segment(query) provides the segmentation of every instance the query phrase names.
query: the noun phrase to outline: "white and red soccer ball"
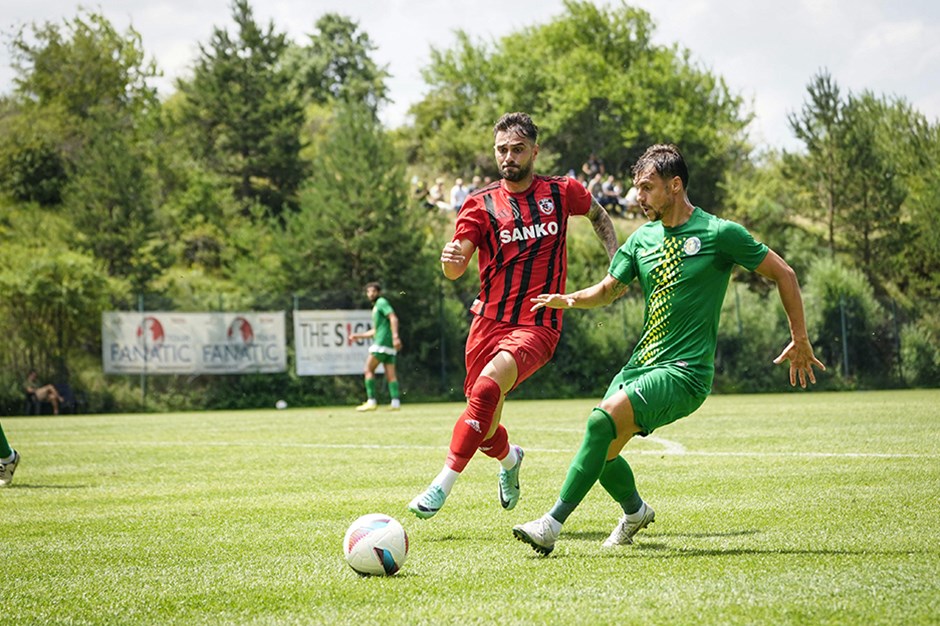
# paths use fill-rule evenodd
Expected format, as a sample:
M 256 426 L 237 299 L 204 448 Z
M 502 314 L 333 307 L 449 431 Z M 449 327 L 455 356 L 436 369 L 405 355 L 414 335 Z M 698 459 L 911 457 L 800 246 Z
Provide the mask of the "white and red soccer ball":
M 382 514 L 368 514 L 359 518 L 352 523 L 346 532 L 343 542 L 345 559 L 352 569 L 362 576 L 389 576 L 398 572 L 407 558 L 409 546 L 407 534 L 401 524 L 392 517 Z

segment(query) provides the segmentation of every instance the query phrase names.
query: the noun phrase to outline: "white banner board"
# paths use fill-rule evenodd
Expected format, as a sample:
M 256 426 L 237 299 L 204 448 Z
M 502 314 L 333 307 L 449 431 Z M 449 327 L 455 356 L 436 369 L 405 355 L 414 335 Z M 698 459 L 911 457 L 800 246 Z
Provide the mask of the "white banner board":
M 372 327 L 371 310 L 293 310 L 296 369 L 298 376 L 362 374 L 372 340 L 351 340 L 349 335 L 369 331 Z M 382 372 L 381 364 L 376 372 Z
M 287 368 L 286 350 L 285 313 L 281 312 L 251 313 L 106 312 L 102 314 L 102 351 L 103 369 L 106 374 L 230 374 L 285 372 Z

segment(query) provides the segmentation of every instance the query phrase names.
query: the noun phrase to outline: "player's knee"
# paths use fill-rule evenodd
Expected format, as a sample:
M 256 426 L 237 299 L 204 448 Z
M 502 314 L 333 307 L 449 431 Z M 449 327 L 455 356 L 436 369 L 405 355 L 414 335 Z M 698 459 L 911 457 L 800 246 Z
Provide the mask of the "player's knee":
M 600 408 L 595 408 L 590 415 L 587 421 L 586 430 L 586 438 L 608 444 L 616 439 L 616 427 L 613 419 L 607 412 Z
M 475 382 L 472 388 L 469 401 L 474 407 L 491 415 L 495 412 L 500 400 L 502 396 L 502 392 L 498 384 L 495 380 L 486 376 L 480 376 Z

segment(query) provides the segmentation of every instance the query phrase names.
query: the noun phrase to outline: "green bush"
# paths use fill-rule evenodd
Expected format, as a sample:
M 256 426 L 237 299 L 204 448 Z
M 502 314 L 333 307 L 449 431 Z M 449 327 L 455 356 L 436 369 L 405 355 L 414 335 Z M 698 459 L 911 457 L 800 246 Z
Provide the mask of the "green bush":
M 875 297 L 873 287 L 861 271 L 841 261 L 821 256 L 812 263 L 803 289 L 808 328 L 815 330 L 810 335 L 818 356 L 834 375 L 837 371 L 847 385 L 863 387 L 878 387 L 890 382 L 895 362 L 894 338 L 888 316 Z
M 902 372 L 904 380 L 909 385 L 929 387 L 935 387 L 940 386 L 940 337 L 935 329 L 930 328 L 926 320 L 906 325 L 901 332 L 901 354 Z

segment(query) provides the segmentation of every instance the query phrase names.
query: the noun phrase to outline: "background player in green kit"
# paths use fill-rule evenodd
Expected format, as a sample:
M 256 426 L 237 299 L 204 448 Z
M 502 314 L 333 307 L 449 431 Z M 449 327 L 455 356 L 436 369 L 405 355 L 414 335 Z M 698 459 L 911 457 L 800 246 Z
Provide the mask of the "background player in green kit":
M 372 314 L 372 328 L 364 333 L 352 333 L 349 339 L 356 340 L 374 338 L 365 364 L 364 379 L 367 396 L 366 402 L 357 407 L 357 411 L 374 411 L 377 407 L 375 388 L 375 371 L 380 363 L 383 363 L 391 399 L 390 410 L 400 410 L 400 393 L 396 368 L 396 356 L 402 345 L 399 335 L 399 320 L 388 300 L 381 296 L 381 285 L 376 282 L 369 282 L 365 288 L 367 297 L 373 303 Z
M 635 434 L 643 436 L 696 410 L 709 394 L 714 374 L 714 358 L 721 307 L 734 264 L 774 280 L 789 322 L 791 341 L 773 363 L 789 360 L 790 384 L 815 382 L 813 367 L 826 368 L 815 356 L 807 334 L 799 285 L 795 273 L 785 261 L 738 224 L 718 218 L 691 204 L 687 196 L 688 170 L 683 157 L 675 145 L 653 145 L 642 155 L 632 170 L 639 204 L 650 222 L 639 228 L 615 254 L 606 277 L 594 286 L 569 294 L 542 294 L 532 299 L 533 308 L 591 308 L 606 305 L 625 293 L 628 284 L 637 278 L 646 302 L 643 333 L 625 367 L 615 375 L 601 403 L 589 416 L 583 441 L 570 465 L 556 505 L 542 518 L 512 528 L 514 536 L 542 554 L 550 553 L 565 521 L 597 481 L 621 505 L 624 514 L 604 546 L 631 544 L 633 536 L 655 520 L 654 510 L 638 495 L 632 470 L 620 452 Z

